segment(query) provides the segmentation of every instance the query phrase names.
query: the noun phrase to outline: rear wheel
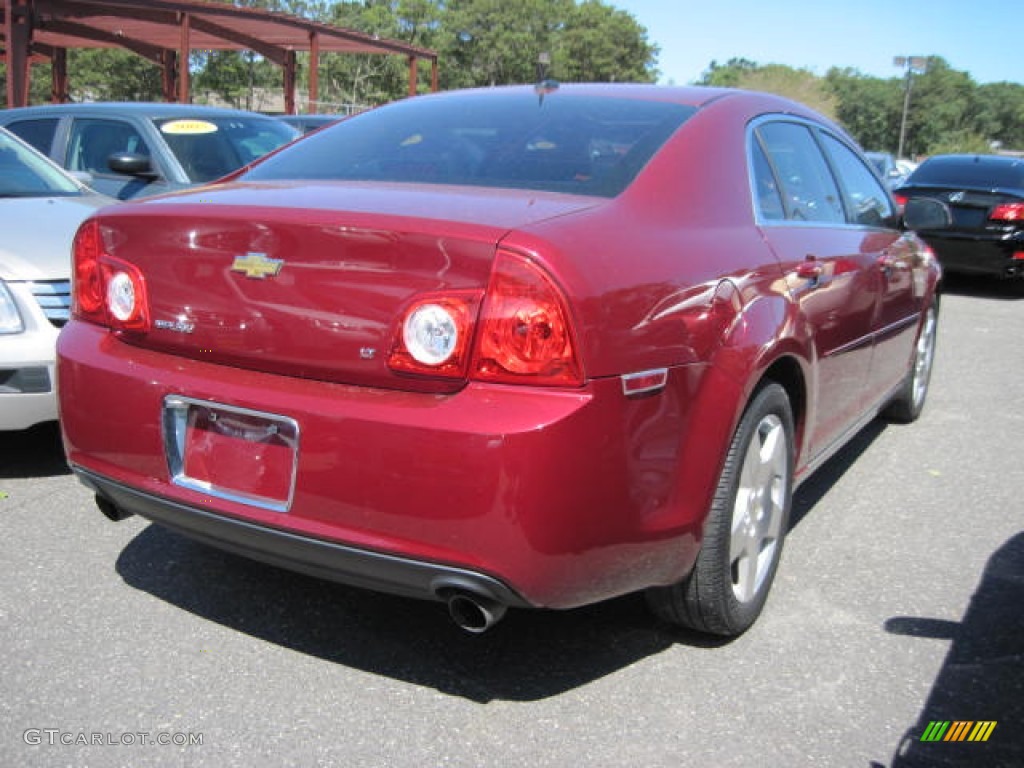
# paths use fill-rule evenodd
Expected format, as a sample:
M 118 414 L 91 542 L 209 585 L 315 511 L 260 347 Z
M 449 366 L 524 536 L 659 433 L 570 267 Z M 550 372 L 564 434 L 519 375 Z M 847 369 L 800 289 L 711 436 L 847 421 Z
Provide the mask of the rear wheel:
M 910 369 L 897 394 L 885 411 L 885 416 L 891 420 L 902 423 L 914 422 L 921 414 L 927 397 L 934 358 L 937 332 L 938 308 L 938 297 L 935 298 L 925 314 L 915 347 Z
M 735 636 L 749 628 L 761 612 L 778 566 L 789 518 L 794 457 L 793 416 L 787 393 L 779 384 L 771 382 L 761 387 L 748 405 L 734 435 L 707 520 L 703 545 L 692 572 L 680 583 L 648 590 L 648 604 L 659 617 L 675 624 L 718 635 Z

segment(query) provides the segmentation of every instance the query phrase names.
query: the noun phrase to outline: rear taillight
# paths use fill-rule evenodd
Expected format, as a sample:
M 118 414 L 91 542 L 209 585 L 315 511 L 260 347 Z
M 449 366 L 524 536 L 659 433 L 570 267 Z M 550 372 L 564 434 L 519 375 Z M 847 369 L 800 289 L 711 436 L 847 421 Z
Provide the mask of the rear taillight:
M 908 195 L 896 193 L 893 196 L 895 201 L 897 205 L 901 207 L 905 206 L 909 199 Z
M 449 295 L 420 297 L 404 314 L 388 359 L 389 368 L 399 372 L 451 378 L 463 378 L 467 371 L 469 346 L 471 341 L 475 316 L 480 304 L 480 292 L 468 292 Z
M 499 251 L 485 292 L 457 292 L 422 295 L 403 312 L 396 327 L 387 362 L 388 368 L 397 373 L 452 379 L 470 378 L 477 381 L 554 386 L 582 386 L 583 373 L 576 351 L 565 298 L 549 274 L 535 262 L 524 256 L 507 251 Z
M 104 292 L 99 264 L 101 248 L 98 222 L 90 220 L 85 222 L 78 230 L 74 239 L 73 248 L 74 276 L 74 289 L 72 295 L 72 312 L 77 318 L 106 325 L 106 315 L 104 307 Z
M 990 221 L 1017 222 L 1024 221 L 1024 203 L 1005 203 L 994 207 L 988 217 Z
M 546 271 L 527 257 L 507 251 L 498 251 L 486 292 L 456 292 L 421 296 L 405 310 L 397 326 L 388 360 L 389 368 L 400 373 L 446 378 L 468 378 L 480 381 L 553 386 L 581 386 L 582 378 L 566 302 L 561 291 Z
M 104 326 L 116 331 L 148 332 L 149 328 L 148 301 L 144 277 L 136 266 L 106 254 L 98 222 L 90 219 L 80 227 L 75 237 L 73 247 L 74 273 L 74 287 L 72 295 L 72 312 L 76 318 Z
M 565 386 L 578 386 L 582 384 L 582 371 L 578 360 L 567 305 L 561 290 L 541 267 L 526 257 L 507 251 L 498 251 L 487 292 L 484 299 L 470 375 L 474 379 L 494 382 Z

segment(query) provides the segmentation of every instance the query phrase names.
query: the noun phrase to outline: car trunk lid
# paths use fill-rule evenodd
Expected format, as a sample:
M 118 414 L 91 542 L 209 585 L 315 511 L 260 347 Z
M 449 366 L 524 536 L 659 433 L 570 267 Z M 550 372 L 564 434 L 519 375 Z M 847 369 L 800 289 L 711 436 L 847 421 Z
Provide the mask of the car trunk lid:
M 921 186 L 907 187 L 900 191 L 914 196 L 929 197 L 945 202 L 950 210 L 953 221 L 948 231 L 970 233 L 983 232 L 994 227 L 1001 228 L 1002 224 L 991 220 L 990 215 L 994 208 L 1000 204 L 1021 202 L 1021 197 L 1003 190 L 977 190 L 951 186 Z
M 273 183 L 209 188 L 113 209 L 101 219 L 107 253 L 139 267 L 145 279 L 152 329 L 143 336 L 125 335 L 125 341 L 191 358 L 266 372 L 345 383 L 438 391 L 455 389 L 461 382 L 425 380 L 396 374 L 386 366 L 403 311 L 424 294 L 462 292 L 484 294 L 498 242 L 512 228 L 595 205 L 594 199 L 530 192 L 454 189 L 439 194 L 436 188 L 407 185 Z

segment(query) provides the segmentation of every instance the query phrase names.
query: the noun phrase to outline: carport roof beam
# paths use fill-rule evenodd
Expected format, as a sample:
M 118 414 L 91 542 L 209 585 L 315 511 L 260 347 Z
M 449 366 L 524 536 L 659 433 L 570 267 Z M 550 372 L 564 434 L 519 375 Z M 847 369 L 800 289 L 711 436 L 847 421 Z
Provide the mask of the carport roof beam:
M 205 0 L 2 0 L 2 37 L 0 41 L 8 71 L 7 94 L 8 106 L 26 105 L 29 59 L 33 53 L 51 55 L 54 51 L 72 48 L 126 48 L 165 68 L 177 60 L 179 69 L 189 50 L 252 50 L 287 70 L 296 52 L 310 52 L 311 67 L 316 66 L 321 53 L 362 53 L 406 56 L 412 63 L 425 58 L 432 64 L 431 88 L 436 91 L 437 52 L 430 50 L 295 16 Z M 179 100 L 189 100 L 186 72 L 179 77 L 165 71 L 163 77 L 178 80 L 176 91 Z M 410 67 L 410 92 L 416 87 L 415 67 Z M 284 79 L 294 87 L 294 72 L 285 73 Z M 286 101 L 294 105 L 294 92 L 285 94 Z M 311 77 L 311 89 L 316 87 L 316 78 Z M 311 103 L 317 101 L 311 90 Z

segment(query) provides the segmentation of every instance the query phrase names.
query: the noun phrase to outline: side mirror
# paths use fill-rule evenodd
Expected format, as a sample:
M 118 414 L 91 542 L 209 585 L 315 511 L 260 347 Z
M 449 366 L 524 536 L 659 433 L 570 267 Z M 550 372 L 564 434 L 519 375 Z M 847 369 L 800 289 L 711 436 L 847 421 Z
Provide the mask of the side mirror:
M 154 177 L 158 175 L 153 170 L 150 157 L 146 155 L 131 153 L 114 153 L 108 157 L 108 167 L 115 173 L 140 177 Z
M 911 198 L 905 203 L 903 211 L 903 223 L 905 228 L 916 231 L 938 230 L 945 229 L 951 226 L 952 220 L 951 212 L 946 204 L 938 200 L 930 198 Z

